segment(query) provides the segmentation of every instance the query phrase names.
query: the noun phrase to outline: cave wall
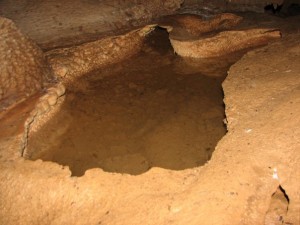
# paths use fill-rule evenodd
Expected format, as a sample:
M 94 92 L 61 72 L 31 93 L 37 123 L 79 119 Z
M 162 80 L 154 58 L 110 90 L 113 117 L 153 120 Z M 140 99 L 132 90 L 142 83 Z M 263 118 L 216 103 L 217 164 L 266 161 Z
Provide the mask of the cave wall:
M 10 20 L 0 17 L 0 60 L 1 64 L 0 87 L 0 109 L 7 107 L 11 104 L 29 96 L 35 93 L 43 88 L 45 83 L 52 78 L 52 73 L 45 60 L 43 53 L 34 43 L 21 33 L 14 23 Z
M 36 1 L 23 0 L 25 1 L 2 0 L 0 3 L 0 14 L 4 17 L 12 19 L 21 30 L 25 34 L 35 41 L 42 49 L 50 49 L 60 47 L 67 47 L 107 37 L 107 35 L 116 35 L 123 34 L 135 28 L 151 23 L 161 16 L 173 14 L 179 11 L 183 13 L 186 8 L 190 8 L 186 12 L 200 11 L 200 13 L 207 11 L 213 13 L 217 13 L 229 11 L 245 11 L 264 12 L 264 7 L 268 4 L 281 4 L 284 0 L 274 0 L 270 1 L 264 0 L 175 0 L 158 1 L 143 0 L 115 0 L 111 1 L 105 0 L 66 0 L 62 2 L 55 0 L 42 0 Z M 290 2 L 290 0 L 286 0 L 285 2 Z
M 270 1 L 264 0 L 210 0 L 212 1 L 206 0 L 185 0 L 184 4 L 182 5 L 185 7 L 197 7 L 206 9 L 210 11 L 216 11 L 220 12 L 229 11 L 243 11 L 264 12 L 264 7 L 269 4 L 282 4 L 284 0 L 274 0 Z
M 143 26 L 164 15 L 172 14 L 180 7 L 184 0 L 167 0 L 163 1 L 155 0 L 135 0 L 131 1 L 127 0 L 115 0 L 111 1 L 105 0 L 66 0 L 62 2 L 57 0 L 22 1 L 4 0 L 0 2 L 0 15 L 11 19 L 20 27 L 22 32 L 27 35 L 37 43 L 43 49 L 50 49 L 60 47 L 67 47 L 95 40 L 109 36 L 123 34 L 135 28 Z
M 205 167 L 187 170 L 182 173 L 155 168 L 143 176 L 138 177 L 105 173 L 99 169 L 90 170 L 81 178 L 70 178 L 70 170 L 54 163 L 38 161 L 31 162 L 17 158 L 11 160 L 3 156 L 5 151 L 15 155 L 16 148 L 5 149 L 1 143 L 0 181 L 0 224 L 141 224 L 145 223 L 150 224 L 263 224 L 264 218 L 272 194 L 281 184 L 290 198 L 287 222 L 291 224 L 299 224 L 299 187 L 297 181 L 299 177 L 299 116 L 299 87 L 299 59 L 299 36 L 293 41 L 288 39 L 282 44 L 275 44 L 264 49 L 250 53 L 230 70 L 230 74 L 224 85 L 226 100 L 226 113 L 228 121 L 229 135 L 221 142 L 213 158 Z M 11 21 L 0 18 L 0 49 L 1 53 L 0 100 L 10 102 L 32 94 L 43 88 L 46 81 L 53 76 L 44 61 L 43 55 L 39 48 L 21 33 Z M 34 25 L 29 23 L 31 29 L 35 29 Z M 285 43 L 290 43 L 286 48 Z
M 284 0 L 274 0 L 270 2 L 265 0 L 189 0 L 146 1 L 136 0 L 132 1 L 124 0 L 105 1 L 91 0 L 78 0 L 75 5 L 73 1 L 67 0 L 62 3 L 56 0 L 26 1 L 20 1 L 4 0 L 0 2 L 0 14 L 12 19 L 12 20 L 1 18 L 0 23 L 1 28 L 0 33 L 1 68 L 0 85 L 0 96 L 1 108 L 5 108 L 13 102 L 17 102 L 33 94 L 42 89 L 47 81 L 53 78 L 52 72 L 45 60 L 42 52 L 39 47 L 47 49 L 61 47 L 68 43 L 70 46 L 93 40 L 99 39 L 106 35 L 107 36 L 116 35 L 129 29 L 142 26 L 144 23 L 148 23 L 161 16 L 174 13 L 181 7 L 191 7 L 210 10 L 214 12 L 227 11 L 252 11 L 263 12 L 265 6 L 270 3 L 281 4 Z M 299 0 L 288 0 L 283 3 L 299 2 Z
M 99 39 L 105 36 L 113 36 L 128 29 L 132 29 L 163 15 L 174 13 L 176 9 L 180 8 L 183 0 L 149 1 L 133 0 L 135 1 L 118 0 L 110 1 L 86 0 L 72 1 L 67 0 L 62 3 L 55 0 L 27 1 L 17 1 L 5 0 L 0 2 L 0 16 L 5 16 L 0 18 L 0 60 L 1 64 L 0 83 L 0 111 L 7 108 L 15 103 L 27 98 L 45 87 L 47 82 L 53 80 L 53 73 L 49 65 L 46 61 L 43 52 L 40 48 L 48 49 L 62 46 L 66 44 L 72 46 L 72 45 Z

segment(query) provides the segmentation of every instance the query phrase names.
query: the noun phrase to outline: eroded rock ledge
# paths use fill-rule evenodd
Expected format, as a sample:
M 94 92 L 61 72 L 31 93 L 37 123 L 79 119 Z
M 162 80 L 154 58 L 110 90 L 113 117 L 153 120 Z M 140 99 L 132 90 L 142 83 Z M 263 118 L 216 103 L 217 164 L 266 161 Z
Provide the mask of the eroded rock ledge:
M 163 224 L 263 224 L 273 194 L 280 185 L 285 191 L 289 199 L 289 206 L 284 221 L 293 224 L 299 224 L 298 212 L 300 207 L 298 185 L 300 158 L 298 153 L 300 130 L 300 110 L 299 71 L 300 50 L 299 35 L 293 35 L 261 49 L 250 52 L 231 68 L 224 85 L 228 133 L 219 143 L 211 161 L 203 167 L 177 172 L 154 168 L 142 175 L 138 176 L 105 173 L 100 169 L 88 170 L 82 178 L 70 177 L 69 169 L 50 162 L 28 161 L 20 157 L 11 160 L 1 152 L 10 149 L 1 149 L 0 178 L 0 224 L 7 224 Z
M 23 35 L 13 22 L 7 18 L 0 17 L 0 58 L 1 64 L 0 87 L 0 112 L 5 108 L 14 103 L 29 97 L 46 86 L 46 83 L 53 79 L 53 74 L 47 62 L 46 61 L 43 53 L 39 47 L 27 37 Z
M 278 214 L 266 216 L 269 209 L 272 196 L 278 189 L 282 189 L 288 197 L 288 206 L 281 219 L 287 224 L 300 224 L 298 214 L 300 207 L 299 195 L 300 157 L 298 153 L 300 130 L 300 85 L 299 72 L 300 48 L 299 35 L 291 35 L 268 46 L 248 53 L 230 69 L 229 75 L 224 84 L 228 133 L 219 143 L 211 161 L 203 167 L 178 172 L 154 168 L 142 175 L 136 176 L 106 173 L 99 169 L 88 170 L 83 177 L 71 177 L 70 169 L 51 162 L 28 161 L 21 157 L 20 149 L 22 138 L 26 139 L 28 125 L 32 123 L 36 117 L 47 112 L 58 103 L 59 99 L 64 93 L 64 87 L 59 85 L 47 89 L 44 98 L 37 97 L 35 109 L 27 109 L 23 112 L 33 110 L 25 120 L 25 132 L 22 128 L 24 123 L 20 122 L 21 126 L 16 128 L 17 136 L 5 136 L 0 142 L 0 224 L 154 224 L 265 224 L 266 219 L 278 221 Z M 105 62 L 105 57 L 95 61 L 89 53 L 98 42 L 67 50 L 69 68 L 59 67 L 55 70 L 63 77 L 71 71 L 70 76 L 77 77 L 76 72 L 81 75 L 91 71 L 94 66 L 103 66 L 98 61 Z M 129 37 L 120 37 L 109 47 L 116 55 L 117 60 L 127 56 L 127 52 L 119 50 Z M 32 94 L 43 87 L 44 77 L 33 78 Z M 137 30 L 134 34 L 137 45 L 129 46 L 129 50 L 140 46 L 143 37 Z M 34 47 L 33 53 L 37 52 L 43 61 L 43 55 Z M 80 64 L 84 57 L 91 57 L 84 64 Z M 9 127 L 9 123 L 5 124 L 1 120 L 0 125 L 5 128 Z M 58 57 L 53 65 L 59 65 L 60 61 Z M 130 55 L 136 51 L 129 51 Z M 73 64 L 73 60 L 80 60 Z M 59 53 L 60 49 L 53 52 Z
M 275 28 L 262 28 L 238 27 L 243 18 L 234 14 L 227 13 L 223 13 L 210 18 L 211 19 L 205 19 L 199 16 L 191 15 L 183 15 L 173 18 L 173 23 L 176 22 L 175 28 L 170 30 L 170 40 L 175 52 L 179 55 L 184 57 L 199 58 L 208 58 L 217 57 L 242 50 L 249 49 L 254 47 L 266 45 L 269 42 L 280 38 L 281 34 L 279 30 Z
M 299 167 L 300 163 L 299 146 L 300 126 L 300 79 L 299 74 L 300 46 L 299 35 L 295 35 L 261 49 L 250 52 L 231 68 L 228 76 L 224 83 L 227 124 L 229 132 L 219 145 L 215 155 L 215 160 L 220 160 L 226 158 L 225 149 L 241 153 L 245 161 L 241 159 L 242 165 L 235 167 L 248 172 L 253 181 L 248 184 L 254 188 L 253 193 L 247 200 L 247 209 L 243 214 L 243 224 L 263 224 L 264 213 L 271 197 L 265 194 L 279 185 L 284 189 L 289 199 L 287 216 L 282 220 L 286 223 L 299 224 L 300 195 L 299 191 L 300 186 L 298 182 L 300 175 Z M 237 163 L 238 154 L 232 160 Z

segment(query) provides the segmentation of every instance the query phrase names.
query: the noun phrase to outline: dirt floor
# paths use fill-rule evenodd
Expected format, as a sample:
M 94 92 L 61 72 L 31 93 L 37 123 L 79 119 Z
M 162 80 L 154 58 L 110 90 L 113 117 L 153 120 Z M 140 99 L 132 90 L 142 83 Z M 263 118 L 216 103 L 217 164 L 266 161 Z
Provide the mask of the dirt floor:
M 52 108 L 51 115 L 40 128 L 28 133 L 26 119 L 34 109 L 42 93 L 38 93 L 20 104 L 0 113 L 0 224 L 104 224 L 108 225 L 139 224 L 187 224 L 230 225 L 235 224 L 300 225 L 300 150 L 300 51 L 299 16 L 283 19 L 272 16 L 245 13 L 240 15 L 247 18 L 239 28 L 281 28 L 282 38 L 262 47 L 250 51 L 241 58 L 240 54 L 211 59 L 188 59 L 179 57 L 172 52 L 165 31 L 158 29 L 151 34 L 139 54 L 112 66 L 98 68 L 82 77 L 67 83 L 66 94 Z M 23 157 L 21 150 L 27 140 L 29 145 Z M 29 28 L 27 23 L 22 29 Z M 227 131 L 223 124 L 224 117 Z

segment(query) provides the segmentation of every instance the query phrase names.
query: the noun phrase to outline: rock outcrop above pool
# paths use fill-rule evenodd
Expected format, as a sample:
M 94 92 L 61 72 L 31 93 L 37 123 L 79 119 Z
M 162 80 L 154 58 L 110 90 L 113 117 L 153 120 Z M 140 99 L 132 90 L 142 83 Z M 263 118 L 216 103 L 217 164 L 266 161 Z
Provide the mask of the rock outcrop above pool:
M 12 21 L 6 18 L 0 17 L 0 60 L 1 64 L 0 79 L 0 100 L 2 109 L 8 107 L 12 104 L 30 96 L 39 91 L 44 87 L 46 82 L 53 79 L 53 74 L 44 57 L 43 53 L 37 45 L 24 35 L 20 31 Z

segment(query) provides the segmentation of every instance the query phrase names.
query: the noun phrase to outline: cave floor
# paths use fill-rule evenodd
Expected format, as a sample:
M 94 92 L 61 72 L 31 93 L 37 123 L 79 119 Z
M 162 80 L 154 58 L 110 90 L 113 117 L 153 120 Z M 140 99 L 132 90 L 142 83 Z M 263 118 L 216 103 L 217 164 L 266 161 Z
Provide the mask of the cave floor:
M 82 176 L 87 169 L 100 168 L 110 172 L 140 174 L 154 167 L 177 170 L 197 167 L 205 164 L 210 158 L 217 143 L 226 132 L 224 121 L 225 115 L 223 101 L 223 93 L 221 85 L 231 64 L 241 57 L 242 53 L 238 53 L 211 59 L 184 59 L 174 54 L 168 38 L 168 33 L 163 29 L 157 29 L 147 37 L 141 53 L 118 64 L 96 71 L 73 82 L 67 93 L 59 114 L 44 125 L 43 129 L 30 137 L 26 158 L 56 162 L 60 164 L 69 166 L 74 176 Z
M 282 26 L 283 38 L 265 47 L 250 51 L 229 69 L 228 76 L 222 84 L 225 97 L 227 133 L 218 143 L 210 161 L 203 166 L 186 169 L 179 171 L 155 167 L 138 176 L 116 173 L 109 173 L 97 168 L 86 170 L 84 175 L 80 177 L 73 176 L 69 168 L 52 162 L 39 160 L 32 161 L 22 158 L 19 151 L 22 137 L 22 122 L 36 101 L 35 97 L 24 102 L 18 107 L 8 112 L 1 118 L 0 163 L 0 224 L 110 224 L 114 225 L 133 224 L 218 224 L 222 225 L 237 224 L 299 224 L 300 196 L 299 190 L 300 168 L 299 142 L 300 132 L 300 63 L 299 24 L 288 23 L 299 19 L 295 17 L 287 20 L 275 20 L 274 25 Z M 98 111 L 85 111 L 89 101 L 96 101 L 100 104 L 106 104 L 93 90 L 101 88 L 100 94 L 108 97 L 112 100 L 122 98 L 124 104 L 147 106 L 148 101 L 140 101 L 143 95 L 158 99 L 161 105 L 167 100 L 172 101 L 173 96 L 186 103 L 184 98 L 188 97 L 197 102 L 201 102 L 202 98 L 196 96 L 211 86 L 207 85 L 199 90 L 197 84 L 198 76 L 176 73 L 176 79 L 165 77 L 176 86 L 178 79 L 195 88 L 184 93 L 158 88 L 163 84 L 147 79 L 146 72 L 142 77 L 149 85 L 153 85 L 155 92 L 147 92 L 145 85 L 140 83 L 139 76 L 131 77 L 127 74 L 122 74 L 122 78 L 118 79 L 114 76 L 97 79 L 91 75 L 92 82 L 83 78 L 73 84 L 73 90 L 66 94 L 66 110 L 59 115 L 68 122 L 71 117 L 72 107 L 80 108 L 79 116 L 88 116 L 93 112 L 102 121 Z M 120 72 L 131 63 L 127 61 L 112 68 L 100 72 L 109 76 L 114 71 Z M 223 75 L 203 78 L 209 84 L 212 80 L 220 84 L 224 78 Z M 171 123 L 182 126 L 184 122 L 175 116 Z M 179 72 L 186 62 L 180 60 L 175 63 Z M 151 124 L 145 122 L 146 126 L 140 128 L 141 134 L 151 128 Z M 165 57 L 162 65 L 169 65 L 171 58 Z M 171 128 L 167 123 L 158 133 Z M 62 134 L 69 131 L 67 126 L 61 131 L 54 131 Z M 122 106 L 114 105 L 114 110 L 119 113 Z M 134 121 L 135 128 L 145 121 Z M 176 138 L 182 135 L 172 128 Z M 224 109 L 218 111 L 218 120 L 224 119 L 219 113 Z M 153 147 L 159 142 L 154 136 Z M 107 113 L 107 108 L 103 107 L 100 112 Z M 191 117 L 183 108 L 184 116 Z M 111 116 L 105 117 L 109 125 Z M 100 126 L 102 122 L 95 121 L 95 125 Z M 229 64 L 220 63 L 225 69 Z M 86 99 L 86 95 L 91 95 L 92 99 Z M 134 120 L 128 113 L 127 119 Z M 254 20 L 253 24 L 259 25 L 258 21 Z M 174 108 L 166 110 L 174 113 Z M 126 94 L 133 95 L 123 99 Z M 149 105 L 151 109 L 159 106 Z M 11 130 L 3 132 L 8 126 Z M 156 54 L 148 49 L 147 53 Z M 156 116 L 153 110 L 148 112 Z M 195 92 L 191 95 L 185 95 L 190 92 Z M 221 130 L 220 137 L 225 133 Z M 221 103 L 217 99 L 219 108 Z

